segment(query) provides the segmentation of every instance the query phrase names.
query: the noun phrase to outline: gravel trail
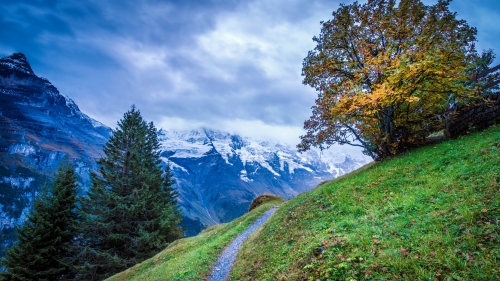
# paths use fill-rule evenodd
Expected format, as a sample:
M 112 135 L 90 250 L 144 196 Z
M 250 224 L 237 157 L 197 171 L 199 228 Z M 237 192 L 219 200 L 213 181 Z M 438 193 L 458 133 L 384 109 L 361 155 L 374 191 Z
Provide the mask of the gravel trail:
M 278 207 L 274 206 L 267 211 L 247 228 L 244 232 L 239 235 L 232 241 L 230 245 L 225 248 L 221 255 L 216 262 L 211 274 L 207 281 L 226 281 L 228 277 L 239 250 L 243 242 L 253 233 L 269 219 L 272 214 L 276 211 Z

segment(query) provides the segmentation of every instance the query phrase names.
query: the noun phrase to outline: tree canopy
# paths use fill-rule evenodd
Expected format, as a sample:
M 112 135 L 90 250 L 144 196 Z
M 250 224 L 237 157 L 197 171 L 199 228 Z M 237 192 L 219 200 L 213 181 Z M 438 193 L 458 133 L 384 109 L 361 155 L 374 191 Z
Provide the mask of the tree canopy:
M 298 147 L 301 152 L 315 146 L 322 148 L 335 144 L 345 144 L 363 147 L 365 153 L 376 159 L 381 159 L 425 142 L 428 135 L 445 127 L 441 114 L 450 106 L 451 99 L 455 102 L 469 99 L 477 92 L 473 84 L 469 83 L 471 63 L 478 57 L 474 46 L 476 31 L 463 20 L 456 19 L 456 14 L 449 11 L 450 0 L 439 0 L 436 5 L 426 6 L 419 0 L 370 0 L 365 4 L 341 5 L 339 9 L 332 13 L 333 19 L 323 23 L 320 35 L 312 39 L 318 44 L 304 59 L 302 73 L 304 77 L 303 83 L 312 86 L 319 93 L 311 116 L 303 125 L 307 131 Z

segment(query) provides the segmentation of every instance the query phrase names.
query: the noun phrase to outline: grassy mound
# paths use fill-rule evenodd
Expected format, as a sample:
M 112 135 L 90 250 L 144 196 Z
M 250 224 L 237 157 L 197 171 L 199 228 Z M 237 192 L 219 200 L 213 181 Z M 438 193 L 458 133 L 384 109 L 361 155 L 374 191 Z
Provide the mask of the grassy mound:
M 281 197 L 273 194 L 264 194 L 255 198 L 252 202 L 249 208 L 249 212 L 261 205 L 268 202 L 278 200 L 284 200 Z
M 239 218 L 229 223 L 213 226 L 205 230 L 197 236 L 178 240 L 173 243 L 163 251 L 151 258 L 123 272 L 117 274 L 107 279 L 108 281 L 131 280 L 204 280 L 210 273 L 213 265 L 225 246 L 229 244 L 237 235 L 241 233 L 252 223 L 266 211 L 273 206 L 281 204 L 283 199 L 265 203 L 254 210 Z
M 322 185 L 317 188 L 283 204 L 258 235 L 253 235 L 245 242 L 230 276 L 231 280 L 500 280 L 500 125 L 486 131 L 413 151 L 399 157 L 367 166 L 355 172 Z

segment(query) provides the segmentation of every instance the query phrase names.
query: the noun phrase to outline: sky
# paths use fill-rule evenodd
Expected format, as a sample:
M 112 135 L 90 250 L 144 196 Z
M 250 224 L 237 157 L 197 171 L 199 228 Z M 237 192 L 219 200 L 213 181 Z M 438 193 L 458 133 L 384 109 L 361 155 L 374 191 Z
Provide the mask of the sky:
M 0 0 L 0 58 L 16 52 L 24 53 L 36 74 L 49 80 L 62 94 L 71 97 L 85 114 L 113 128 L 134 103 L 147 121 L 153 121 L 157 128 L 181 130 L 197 128 L 202 126 L 252 137 L 273 139 L 295 145 L 300 142 L 299 136 L 304 134 L 303 123 L 309 117 L 317 95 L 313 89 L 302 83 L 302 63 L 308 52 L 316 47 L 311 37 L 319 34 L 322 21 L 330 20 L 332 12 L 338 9 L 340 3 L 350 4 L 354 1 L 324 0 L 199 0 L 195 1 L 125 0 L 114 1 L 96 0 Z M 477 50 L 492 49 L 500 54 L 500 0 L 454 0 L 449 9 L 478 29 Z M 423 0 L 426 5 L 435 4 L 437 0 Z

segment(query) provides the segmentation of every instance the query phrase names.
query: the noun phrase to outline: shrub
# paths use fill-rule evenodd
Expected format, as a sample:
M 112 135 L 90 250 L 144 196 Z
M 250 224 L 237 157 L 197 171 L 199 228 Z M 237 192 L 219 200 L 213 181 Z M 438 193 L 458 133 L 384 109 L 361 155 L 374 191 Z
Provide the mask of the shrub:
M 267 202 L 273 201 L 276 200 L 284 200 L 283 198 L 277 195 L 271 194 L 264 194 L 255 198 L 252 202 L 249 208 L 249 212 L 261 205 Z

